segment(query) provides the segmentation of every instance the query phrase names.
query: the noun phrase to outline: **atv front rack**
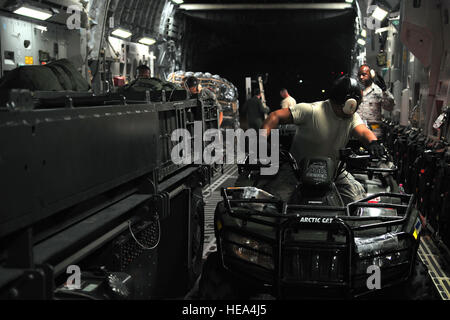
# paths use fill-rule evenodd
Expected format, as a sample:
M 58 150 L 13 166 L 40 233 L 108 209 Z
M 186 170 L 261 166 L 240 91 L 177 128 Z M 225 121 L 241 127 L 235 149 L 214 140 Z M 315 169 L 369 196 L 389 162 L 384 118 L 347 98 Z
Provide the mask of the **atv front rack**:
M 414 234 L 416 218 L 413 214 L 413 196 L 404 194 L 379 193 L 350 204 L 346 207 L 330 207 L 307 205 L 289 205 L 275 198 L 269 199 L 244 199 L 235 196 L 244 188 L 226 188 L 222 190 L 225 211 L 237 224 L 229 223 L 223 214 L 216 215 L 216 232 L 218 251 L 224 268 L 238 276 L 243 276 L 269 284 L 277 297 L 290 296 L 292 291 L 298 292 L 299 288 L 304 288 L 310 294 L 316 291 L 319 296 L 325 291 L 337 293 L 337 291 L 352 297 L 368 293 L 366 267 L 378 264 L 384 274 L 382 278 L 383 288 L 397 284 L 405 280 L 411 275 L 418 243 L 417 238 Z M 386 216 L 353 216 L 360 208 L 375 208 L 395 211 L 398 215 Z M 262 265 L 258 265 L 258 258 L 246 261 L 230 253 L 230 248 L 261 257 L 260 261 L 271 261 Z M 387 203 L 367 203 L 379 197 L 399 200 L 401 204 Z M 248 244 L 231 240 L 230 234 L 247 239 Z M 264 252 L 260 251 L 259 247 L 265 247 Z M 264 227 L 264 232 L 257 231 Z

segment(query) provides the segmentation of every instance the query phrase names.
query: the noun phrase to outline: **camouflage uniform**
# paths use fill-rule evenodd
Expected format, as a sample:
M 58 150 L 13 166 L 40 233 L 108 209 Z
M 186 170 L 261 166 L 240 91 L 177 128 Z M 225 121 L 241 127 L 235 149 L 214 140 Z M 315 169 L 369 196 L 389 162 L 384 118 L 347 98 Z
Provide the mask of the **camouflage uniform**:
M 222 112 L 222 106 L 219 101 L 218 102 L 217 96 L 212 90 L 212 89 L 205 87 L 204 89 L 203 87 L 200 93 L 199 99 L 203 101 L 207 100 L 214 101 L 214 103 L 217 107 L 217 109 L 218 113 Z
M 221 124 L 219 122 L 220 113 L 222 113 L 223 109 L 221 103 L 218 101 L 217 96 L 213 91 L 212 89 L 207 87 L 203 87 L 201 90 L 198 98 L 202 101 L 205 101 L 214 102 L 214 106 L 215 104 L 217 108 L 217 127 L 219 128 Z
M 200 97 L 198 97 L 202 100 L 213 100 L 218 107 L 220 107 L 220 104 L 215 93 L 209 88 L 205 87 L 204 89 L 203 87 L 200 93 Z
M 260 176 L 255 184 L 247 179 L 247 177 L 240 175 L 234 186 L 254 186 L 264 190 L 276 196 L 283 201 L 291 203 L 295 195 L 296 187 L 299 183 L 291 166 L 287 163 L 282 163 L 277 174 L 274 176 Z M 364 188 L 351 174 L 344 170 L 335 180 L 335 184 L 342 199 L 345 205 L 360 200 L 366 196 L 366 192 Z
M 182 89 L 179 85 L 166 81 L 156 78 L 139 78 L 132 81 L 128 84 L 122 87 L 119 87 L 118 92 L 135 92 L 156 91 L 164 90 L 169 91 L 178 89 Z
M 382 138 L 382 131 L 379 125 L 381 123 L 382 115 L 382 108 L 384 107 L 388 108 L 393 107 L 395 103 L 393 95 L 388 91 L 384 91 L 377 85 L 374 82 L 372 85 L 364 90 L 363 98 L 362 102 L 359 107 L 358 113 L 362 119 L 374 133 L 378 138 Z

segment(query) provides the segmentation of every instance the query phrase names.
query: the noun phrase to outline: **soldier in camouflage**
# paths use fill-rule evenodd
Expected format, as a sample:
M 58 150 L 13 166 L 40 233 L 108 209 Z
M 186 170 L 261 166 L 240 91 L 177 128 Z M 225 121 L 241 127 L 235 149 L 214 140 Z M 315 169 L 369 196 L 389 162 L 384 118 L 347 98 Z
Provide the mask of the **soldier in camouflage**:
M 223 112 L 222 107 L 220 103 L 217 98 L 216 94 L 209 88 L 201 86 L 199 79 L 193 76 L 190 76 L 184 79 L 184 84 L 186 88 L 191 96 L 198 96 L 202 100 L 213 100 L 218 109 L 218 127 L 222 127 L 221 126 L 223 119 Z
M 376 75 L 374 71 L 367 65 L 362 65 L 359 70 L 358 75 L 359 80 L 364 87 L 363 92 L 363 99 L 361 105 L 359 106 L 358 113 L 363 120 L 367 125 L 375 134 L 377 138 L 381 138 L 383 134 L 380 124 L 382 119 L 382 109 L 388 111 L 392 111 L 395 105 L 394 97 L 387 89 L 380 77 L 378 83 L 374 83 Z
M 119 93 L 134 92 L 157 91 L 163 90 L 170 91 L 181 89 L 179 85 L 154 77 L 150 77 L 150 68 L 145 65 L 140 65 L 137 69 L 136 79 L 132 81 L 123 87 L 119 87 L 118 91 Z

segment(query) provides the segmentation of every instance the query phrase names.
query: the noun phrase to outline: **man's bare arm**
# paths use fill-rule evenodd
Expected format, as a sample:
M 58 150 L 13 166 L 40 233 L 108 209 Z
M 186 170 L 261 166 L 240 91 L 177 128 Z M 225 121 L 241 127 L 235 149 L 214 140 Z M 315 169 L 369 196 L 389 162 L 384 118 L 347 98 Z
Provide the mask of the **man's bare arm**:
M 276 129 L 277 128 L 279 124 L 292 124 L 293 122 L 293 118 L 291 112 L 289 108 L 284 108 L 286 109 L 282 109 L 271 112 L 264 122 L 262 128 L 266 130 L 266 135 L 269 136 L 272 129 Z
M 384 91 L 381 103 L 384 110 L 391 112 L 393 111 L 395 105 L 395 101 L 393 95 L 388 91 Z
M 367 146 L 368 145 L 373 141 L 377 139 L 374 133 L 369 129 L 368 129 L 366 125 L 362 124 L 357 126 L 353 129 L 353 131 L 354 135 L 363 143 Z

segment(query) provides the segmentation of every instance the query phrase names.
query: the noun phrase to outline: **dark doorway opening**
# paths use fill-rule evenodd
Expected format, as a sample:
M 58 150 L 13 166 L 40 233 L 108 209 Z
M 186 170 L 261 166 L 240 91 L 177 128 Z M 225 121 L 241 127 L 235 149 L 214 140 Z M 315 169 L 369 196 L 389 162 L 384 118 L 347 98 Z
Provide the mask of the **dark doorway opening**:
M 232 82 L 239 90 L 240 106 L 245 102 L 245 76 L 256 80 L 258 74 L 266 79 L 265 88 L 267 103 L 272 110 L 279 108 L 281 98 L 279 94 L 280 88 L 285 87 L 298 102 L 310 102 L 325 99 L 328 91 L 334 79 L 341 74 L 349 73 L 351 69 L 352 52 L 355 42 L 355 11 L 350 9 L 342 11 L 292 10 L 269 11 L 265 10 L 259 11 L 213 11 L 185 12 L 186 30 L 184 40 L 186 71 L 197 71 L 218 74 Z

